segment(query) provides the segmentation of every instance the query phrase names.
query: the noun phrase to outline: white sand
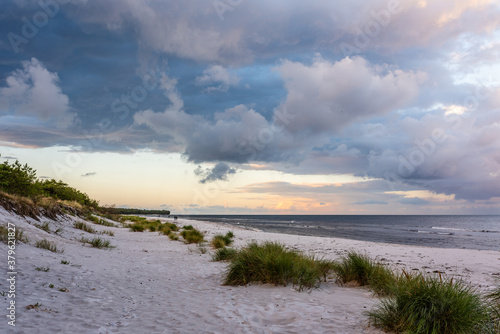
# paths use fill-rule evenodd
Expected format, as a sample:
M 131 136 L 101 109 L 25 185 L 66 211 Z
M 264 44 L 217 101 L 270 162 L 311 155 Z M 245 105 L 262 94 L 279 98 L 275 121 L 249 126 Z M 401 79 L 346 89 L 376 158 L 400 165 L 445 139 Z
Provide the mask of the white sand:
M 211 251 L 202 255 L 196 246 L 169 239 L 154 232 L 134 233 L 124 228 L 113 228 L 91 224 L 98 231 L 113 230 L 115 237 L 102 236 L 117 247 L 110 250 L 92 248 L 77 241 L 81 236 L 92 238 L 91 234 L 73 228 L 74 217 L 61 217 L 57 222 L 49 220 L 51 233 L 47 233 L 34 226 L 37 221 L 21 218 L 0 208 L 0 224 L 14 223 L 25 231 L 32 245 L 22 244 L 16 246 L 16 328 L 7 325 L 8 295 L 0 296 L 2 313 L 0 331 L 11 333 L 354 333 L 382 333 L 369 325 L 365 312 L 378 302 L 367 289 L 340 287 L 333 282 L 323 283 L 319 289 L 299 293 L 291 287 L 279 287 L 256 284 L 244 287 L 221 286 L 222 275 L 227 264 L 211 261 Z M 180 220 L 179 225 L 190 224 L 207 233 L 207 239 L 216 234 L 233 230 L 237 248 L 253 240 L 260 241 L 267 240 L 278 241 L 307 253 L 334 259 L 351 249 L 367 253 L 396 267 L 441 272 L 460 277 L 483 290 L 491 289 L 498 281 L 500 252 L 402 246 L 340 239 L 299 236 L 259 232 L 220 224 Z M 44 238 L 54 241 L 65 251 L 61 254 L 33 247 L 36 241 Z M 0 291 L 8 291 L 6 270 L 1 270 Z M 7 245 L 0 243 L 2 267 L 6 269 Z M 49 272 L 37 271 L 35 267 L 49 267 Z M 37 303 L 43 305 L 37 309 L 24 308 Z M 53 232 L 58 228 L 63 228 L 58 236 Z M 70 261 L 69 265 L 61 264 L 61 260 Z

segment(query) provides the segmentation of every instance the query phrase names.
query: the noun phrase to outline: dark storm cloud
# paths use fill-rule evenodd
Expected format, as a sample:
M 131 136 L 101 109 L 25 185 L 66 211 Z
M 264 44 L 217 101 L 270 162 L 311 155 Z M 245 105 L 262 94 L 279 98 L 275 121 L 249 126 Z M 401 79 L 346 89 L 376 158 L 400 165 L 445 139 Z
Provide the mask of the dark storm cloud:
M 221 162 L 217 164 L 212 168 L 204 169 L 200 166 L 194 171 L 195 175 L 200 178 L 199 182 L 203 184 L 208 182 L 221 181 L 227 181 L 229 176 L 236 173 L 236 169 L 232 168 L 226 163 Z

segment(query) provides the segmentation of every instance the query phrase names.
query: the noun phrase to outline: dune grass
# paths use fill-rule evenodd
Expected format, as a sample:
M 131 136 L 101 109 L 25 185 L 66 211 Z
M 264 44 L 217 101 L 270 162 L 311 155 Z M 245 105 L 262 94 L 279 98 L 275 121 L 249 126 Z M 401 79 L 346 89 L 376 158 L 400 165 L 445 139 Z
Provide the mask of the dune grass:
M 232 260 L 225 274 L 224 285 L 245 285 L 252 282 L 256 282 L 287 286 L 289 284 L 297 286 L 299 291 L 305 288 L 312 288 L 317 287 L 330 270 L 333 268 L 333 263 L 325 260 L 317 261 L 314 257 L 306 256 L 296 251 L 286 249 L 284 245 L 273 242 L 266 242 L 262 244 L 252 242 L 236 254 Z
M 48 241 L 47 239 L 45 239 L 37 241 L 35 245 L 37 248 L 46 249 L 52 252 L 57 253 L 63 253 L 64 251 L 65 250 L 58 249 L 56 244 L 53 242 Z
M 388 331 L 399 333 L 427 333 L 431 334 L 454 333 L 472 334 L 477 333 L 489 333 L 492 328 L 491 317 L 481 295 L 475 290 L 459 281 L 421 274 L 410 275 L 405 273 L 398 281 L 389 297 L 381 301 L 380 305 L 370 312 L 369 316 L 374 325 Z
M 169 239 L 175 241 L 179 240 L 179 237 L 177 233 L 171 232 L 172 233 L 168 234 Z
M 237 252 L 235 249 L 226 247 L 222 247 L 217 249 L 216 250 L 212 256 L 213 261 L 228 261 L 232 260 L 236 256 Z
M 143 232 L 145 231 L 145 227 L 141 224 L 137 223 L 136 223 L 129 225 L 129 227 L 130 231 L 135 232 Z
M 112 246 L 110 240 L 103 239 L 99 237 L 96 237 L 92 239 L 88 239 L 84 237 L 83 237 L 78 240 L 81 242 L 85 245 L 86 244 L 88 244 L 93 247 L 97 248 L 102 249 L 102 248 L 107 249 L 115 248 L 115 246 Z
M 351 251 L 338 262 L 334 263 L 333 270 L 337 277 L 338 283 L 343 284 L 354 282 L 361 286 L 369 286 L 377 295 L 382 296 L 391 294 L 398 280 L 398 276 L 392 271 L 381 264 L 377 263 L 366 255 Z
M 96 230 L 91 226 L 83 222 L 75 222 L 74 225 L 75 228 L 78 229 L 82 230 L 89 233 L 96 233 Z
M 194 229 L 184 230 L 181 233 L 181 235 L 184 239 L 185 243 L 191 244 L 192 243 L 200 243 L 204 241 L 204 234 L 198 230 L 193 228 Z
M 226 235 L 219 234 L 214 236 L 211 241 L 210 243 L 212 247 L 212 248 L 217 249 L 222 248 L 228 246 L 229 246 L 233 243 L 234 233 L 230 231 L 226 233 Z
M 99 237 L 95 238 L 93 238 L 89 243 L 92 247 L 99 248 L 99 249 L 103 248 L 107 249 L 108 248 L 113 248 L 115 247 L 111 245 L 111 241 L 109 240 L 103 239 Z
M 164 235 L 169 235 L 173 231 L 178 231 L 179 227 L 175 224 L 169 222 L 163 223 L 158 219 L 155 220 L 151 219 L 147 219 L 146 217 L 132 216 L 122 216 L 122 221 L 129 221 L 133 223 L 128 225 L 132 232 L 145 232 L 143 231 L 158 232 Z
M 15 228 L 15 232 L 11 230 L 9 233 L 9 228 L 6 226 L 0 225 L 0 241 L 6 244 L 8 243 L 9 239 L 9 237 L 11 241 L 13 236 L 17 243 L 18 242 L 23 242 L 28 243 L 28 238 L 25 236 L 24 231 L 18 228 Z

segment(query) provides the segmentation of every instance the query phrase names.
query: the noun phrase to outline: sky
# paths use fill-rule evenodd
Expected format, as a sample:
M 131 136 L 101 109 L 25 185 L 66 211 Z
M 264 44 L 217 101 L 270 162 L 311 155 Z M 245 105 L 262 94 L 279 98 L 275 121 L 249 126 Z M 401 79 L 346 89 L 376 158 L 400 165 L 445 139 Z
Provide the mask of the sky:
M 494 0 L 355 0 L 351 1 L 245 0 L 0 0 L 0 162 L 18 160 L 37 169 L 39 178 L 59 179 L 97 199 L 103 205 L 171 210 L 175 214 L 500 214 L 500 4 Z

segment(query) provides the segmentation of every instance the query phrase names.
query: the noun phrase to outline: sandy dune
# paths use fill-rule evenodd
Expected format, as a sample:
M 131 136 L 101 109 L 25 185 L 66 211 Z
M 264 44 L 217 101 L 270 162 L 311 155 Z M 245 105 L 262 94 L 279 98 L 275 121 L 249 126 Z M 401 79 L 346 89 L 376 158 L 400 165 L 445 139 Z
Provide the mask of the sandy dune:
M 257 284 L 244 287 L 221 286 L 222 276 L 226 264 L 211 261 L 211 250 L 203 255 L 197 246 L 184 244 L 153 232 L 133 233 L 127 229 L 92 225 L 97 231 L 112 230 L 115 237 L 105 236 L 116 248 L 110 250 L 98 249 L 83 245 L 77 239 L 93 235 L 73 228 L 74 217 L 61 217 L 56 221 L 48 220 L 51 234 L 33 226 L 41 222 L 18 217 L 0 208 L 0 224 L 14 223 L 25 231 L 31 245 L 19 244 L 16 248 L 16 327 L 9 326 L 4 315 L 0 328 L 6 328 L 9 333 L 380 333 L 377 329 L 370 327 L 365 312 L 378 302 L 369 291 L 359 288 L 338 287 L 333 281 L 322 284 L 319 289 L 299 293 L 291 287 L 262 286 Z M 178 225 L 190 224 L 207 233 L 207 240 L 216 233 L 234 232 L 236 248 L 254 240 L 274 240 L 308 253 L 334 259 L 351 249 L 365 252 L 395 267 L 443 272 L 459 276 L 485 291 L 492 288 L 500 271 L 500 252 L 412 247 L 337 239 L 288 235 L 260 232 L 212 223 L 178 220 Z M 36 241 L 45 238 L 55 242 L 64 253 L 55 253 L 32 246 Z M 0 298 L 4 314 L 10 300 L 6 295 Z M 4 265 L 6 264 L 7 247 L 3 242 L 0 246 Z M 8 291 L 6 279 L 0 279 L 0 291 Z M 36 267 L 50 268 L 47 272 L 35 270 Z M 25 306 L 38 304 L 42 305 L 30 310 Z M 58 236 L 53 232 L 61 227 Z M 61 264 L 62 259 L 70 264 Z

